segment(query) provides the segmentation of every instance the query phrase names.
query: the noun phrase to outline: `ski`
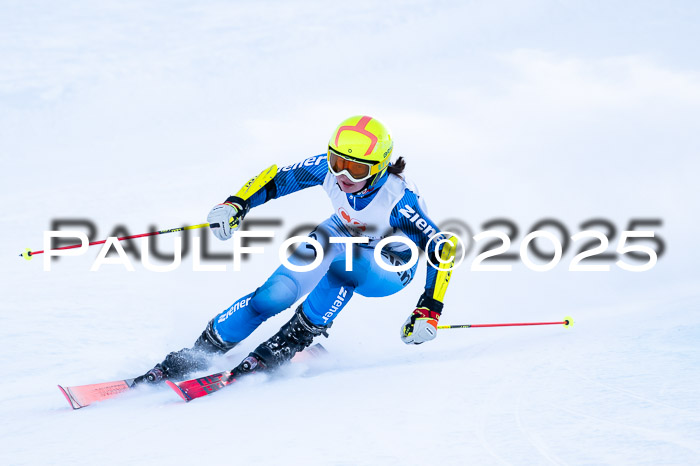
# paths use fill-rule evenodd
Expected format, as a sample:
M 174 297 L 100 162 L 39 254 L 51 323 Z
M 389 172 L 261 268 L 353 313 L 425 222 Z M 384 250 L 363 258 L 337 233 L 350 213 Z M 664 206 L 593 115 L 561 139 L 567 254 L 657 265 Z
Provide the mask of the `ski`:
M 126 379 L 117 381 L 68 387 L 57 385 L 73 409 L 79 409 L 87 406 L 92 403 L 113 398 L 135 387 L 134 379 Z
M 232 376 L 232 371 L 225 371 L 214 374 L 194 379 L 178 382 L 173 382 L 167 379 L 166 384 L 182 398 L 186 403 L 194 399 L 208 395 L 238 380 Z
M 115 398 L 123 393 L 135 388 L 134 378 L 121 380 L 77 386 L 66 386 L 58 385 L 59 389 L 74 410 L 83 408 L 93 403 Z M 205 377 L 177 383 L 166 381 L 168 385 L 176 391 L 186 401 L 203 396 L 218 390 L 233 382 L 224 383 L 230 376 L 231 371 L 225 371 Z M 321 344 L 317 343 L 296 355 L 291 362 L 297 362 L 322 355 L 327 352 Z M 192 398 L 187 399 L 179 387 L 181 383 L 188 390 L 184 393 L 192 393 Z M 201 381 L 197 383 L 199 391 L 195 388 L 190 388 L 191 385 L 186 382 Z
M 241 377 L 235 377 L 232 370 L 217 373 L 189 380 L 178 382 L 166 381 L 166 384 L 182 398 L 186 402 L 209 395 L 237 381 Z M 297 362 L 301 360 L 318 357 L 327 353 L 327 351 L 319 342 L 307 349 L 303 352 L 296 355 L 291 362 Z

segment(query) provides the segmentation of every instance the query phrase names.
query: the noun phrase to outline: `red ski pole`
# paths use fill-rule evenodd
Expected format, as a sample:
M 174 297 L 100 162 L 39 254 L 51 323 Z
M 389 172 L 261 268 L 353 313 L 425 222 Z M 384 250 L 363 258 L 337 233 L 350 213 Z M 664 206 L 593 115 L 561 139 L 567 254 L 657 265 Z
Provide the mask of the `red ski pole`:
M 272 180 L 277 172 L 277 165 L 272 165 L 255 177 L 249 180 L 238 192 L 236 196 L 244 200 L 248 199 L 265 186 L 271 180 Z M 213 224 L 206 223 L 197 225 L 146 233 L 117 238 L 119 241 L 157 235 L 162 234 L 202 228 L 210 226 L 213 228 L 219 226 L 217 222 Z M 19 255 L 29 261 L 33 255 L 41 254 L 46 252 L 42 250 L 38 251 L 32 251 L 28 248 Z M 60 250 L 78 248 L 82 246 L 79 244 L 53 249 Z M 106 240 L 89 242 L 88 246 L 104 244 Z
M 163 234 L 195 229 L 207 227 L 210 224 L 206 223 L 197 225 L 183 227 L 140 234 L 116 238 L 120 241 Z M 32 251 L 28 248 L 18 256 L 23 257 L 27 260 L 31 260 L 32 256 L 44 253 L 44 250 L 36 251 Z M 78 248 L 82 246 L 81 244 L 67 246 L 58 248 L 52 250 L 61 250 Z M 103 240 L 97 241 L 88 243 L 88 246 L 103 244 L 107 241 Z
M 486 327 L 497 327 L 520 326 L 550 325 L 562 325 L 566 328 L 571 328 L 574 323 L 573 318 L 566 316 L 563 321 L 553 322 L 540 322 L 518 323 L 509 323 L 487 324 L 475 324 L 453 325 L 444 325 L 436 327 L 440 329 L 473 328 Z

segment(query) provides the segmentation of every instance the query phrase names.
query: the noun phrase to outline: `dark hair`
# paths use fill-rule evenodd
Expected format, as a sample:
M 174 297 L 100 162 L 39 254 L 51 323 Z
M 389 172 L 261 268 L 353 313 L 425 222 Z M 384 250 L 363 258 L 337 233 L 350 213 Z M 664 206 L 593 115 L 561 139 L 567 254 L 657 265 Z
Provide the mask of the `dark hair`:
M 400 175 L 404 171 L 406 164 L 405 160 L 401 155 L 394 163 L 389 166 L 387 170 L 389 174 Z

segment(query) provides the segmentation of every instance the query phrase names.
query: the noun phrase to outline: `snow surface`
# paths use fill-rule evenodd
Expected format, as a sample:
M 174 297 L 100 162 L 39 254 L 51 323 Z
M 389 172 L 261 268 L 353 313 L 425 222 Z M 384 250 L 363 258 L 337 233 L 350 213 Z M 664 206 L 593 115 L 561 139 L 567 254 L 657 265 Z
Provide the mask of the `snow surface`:
M 697 249 L 700 97 L 698 3 L 528 1 L 483 2 L 356 2 L 332 5 L 319 2 L 3 2 L 0 18 L 0 232 L 0 358 L 4 380 L 0 396 L 0 464 L 180 464 L 206 461 L 228 464 L 700 464 L 700 298 Z M 136 262 L 134 273 L 114 264 L 89 272 L 98 251 L 54 262 L 51 272 L 43 272 L 41 256 L 28 263 L 16 255 L 25 248 L 40 249 L 52 219 L 85 218 L 95 221 L 100 239 L 122 224 L 132 233 L 204 222 L 209 209 L 270 163 L 290 164 L 323 151 L 331 130 L 345 117 L 360 113 L 377 116 L 393 128 L 397 154 L 408 159 L 407 175 L 418 184 L 436 222 L 458 217 L 478 233 L 486 221 L 500 217 L 513 219 L 521 230 L 512 252 L 532 224 L 545 217 L 559 218 L 574 235 L 584 221 L 601 216 L 623 231 L 631 218 L 660 218 L 666 253 L 651 271 L 632 274 L 611 264 L 611 272 L 568 272 L 573 246 L 554 270 L 537 274 L 516 261 L 511 272 L 470 272 L 475 249 L 453 276 L 441 324 L 558 320 L 572 314 L 577 325 L 441 331 L 435 342 L 408 348 L 398 338 L 399 328 L 421 292 L 424 269 L 406 291 L 381 301 L 357 296 L 338 318 L 325 345 L 330 357 L 288 367 L 280 377 L 256 376 L 211 397 L 185 405 L 170 389 L 148 389 L 73 412 L 55 385 L 78 385 L 135 376 L 144 372 L 168 352 L 191 344 L 212 316 L 261 284 L 278 264 L 276 248 L 295 225 L 320 222 L 331 213 L 319 187 L 253 210 L 249 218 L 280 218 L 283 223 L 265 253 L 244 263 L 243 271 L 193 272 L 191 253 L 176 271 L 155 274 Z M 215 360 L 213 369 L 228 369 L 289 318 L 289 310 L 267 322 L 226 357 Z M 172 248 L 175 234 L 159 239 L 159 249 Z M 212 250 L 227 252 L 231 245 L 210 241 Z

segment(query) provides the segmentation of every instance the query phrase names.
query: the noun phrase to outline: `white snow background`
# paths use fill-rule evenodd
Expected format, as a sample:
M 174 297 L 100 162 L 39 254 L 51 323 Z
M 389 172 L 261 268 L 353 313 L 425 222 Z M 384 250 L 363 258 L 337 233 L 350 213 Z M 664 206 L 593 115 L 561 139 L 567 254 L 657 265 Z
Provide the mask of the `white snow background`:
M 0 464 L 407 464 L 700 464 L 700 332 L 697 235 L 700 114 L 700 8 L 697 2 L 608 1 L 380 2 L 166 2 L 8 1 L 0 1 L 0 265 L 0 374 Z M 324 151 L 331 132 L 341 120 L 356 113 L 377 116 L 393 130 L 396 156 L 403 155 L 435 222 L 458 217 L 478 233 L 489 219 L 510 218 L 521 228 L 511 253 L 537 220 L 559 218 L 573 236 L 591 218 L 608 218 L 619 230 L 607 250 L 612 253 L 631 218 L 658 218 L 666 252 L 650 272 L 623 271 L 609 260 L 610 272 L 568 272 L 568 266 L 581 244 L 572 245 L 554 270 L 536 273 L 515 260 L 512 272 L 470 272 L 476 249 L 453 275 L 441 324 L 554 321 L 573 315 L 574 329 L 559 326 L 443 330 L 434 342 L 409 348 L 398 339 L 399 328 L 421 294 L 425 266 L 407 290 L 384 300 L 355 296 L 323 342 L 330 354 L 326 360 L 291 365 L 280 378 L 253 377 L 214 395 L 185 405 L 170 389 L 147 389 L 77 411 L 71 410 L 55 384 L 77 385 L 137 376 L 169 352 L 191 344 L 210 318 L 264 282 L 278 264 L 277 247 L 294 225 L 324 220 L 331 212 L 324 192 L 316 187 L 254 209 L 248 218 L 279 218 L 284 222 L 264 254 L 245 262 L 242 272 L 208 272 L 193 272 L 191 253 L 174 273 L 151 273 L 135 260 L 133 273 L 116 264 L 89 271 L 99 247 L 80 257 L 60 259 L 45 273 L 40 255 L 29 263 L 16 256 L 26 248 L 43 249 L 43 233 L 55 218 L 88 218 L 96 223 L 100 240 L 122 224 L 132 234 L 205 222 L 208 211 L 269 164 L 288 165 Z M 264 324 L 212 369 L 229 369 L 290 317 L 289 310 Z M 174 233 L 158 238 L 159 249 L 173 248 Z M 230 244 L 211 240 L 211 250 L 230 252 Z

